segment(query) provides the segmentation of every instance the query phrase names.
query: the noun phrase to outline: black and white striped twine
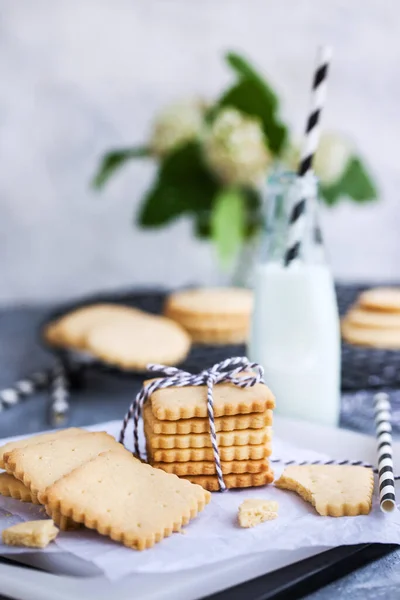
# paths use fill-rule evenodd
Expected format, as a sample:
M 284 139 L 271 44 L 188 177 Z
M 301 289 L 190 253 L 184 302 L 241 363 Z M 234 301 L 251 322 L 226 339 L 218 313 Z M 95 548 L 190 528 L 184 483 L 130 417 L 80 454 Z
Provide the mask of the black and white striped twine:
M 314 74 L 311 97 L 311 109 L 307 121 L 302 150 L 301 158 L 297 173 L 300 185 L 297 196 L 293 203 L 289 220 L 289 230 L 287 246 L 284 259 L 285 267 L 289 265 L 300 256 L 302 240 L 304 235 L 307 203 L 307 192 L 301 182 L 306 179 L 312 170 L 313 159 L 318 146 L 320 131 L 320 123 L 321 113 L 325 103 L 327 84 L 327 79 L 331 54 L 331 50 L 329 46 L 324 46 L 319 50 L 317 60 L 317 66 Z M 321 232 L 318 227 L 314 234 L 316 243 L 322 243 L 322 237 Z
M 222 470 L 215 427 L 213 401 L 213 388 L 215 384 L 228 382 L 242 388 L 252 387 L 258 383 L 264 383 L 263 376 L 263 368 L 258 364 L 250 361 L 244 356 L 227 359 L 200 373 L 195 375 L 177 368 L 160 365 L 148 365 L 148 371 L 163 373 L 165 377 L 153 381 L 142 387 L 132 403 L 124 419 L 119 440 L 123 444 L 127 426 L 130 420 L 133 419 L 133 427 L 134 449 L 136 456 L 141 457 L 139 444 L 138 427 L 143 405 L 156 390 L 172 387 L 207 386 L 207 411 L 216 472 L 221 493 L 226 490 Z
M 298 466 L 315 465 L 331 465 L 346 466 L 344 465 L 353 466 L 361 466 L 367 468 L 371 468 L 375 474 L 379 474 L 379 469 L 374 467 L 372 464 L 363 461 L 357 460 L 351 460 L 347 459 L 341 460 L 333 459 L 327 460 L 303 461 L 275 459 L 273 458 L 269 460 L 272 463 L 282 464 L 284 466 L 289 466 L 294 465 Z M 392 477 L 395 481 L 400 480 L 400 475 Z

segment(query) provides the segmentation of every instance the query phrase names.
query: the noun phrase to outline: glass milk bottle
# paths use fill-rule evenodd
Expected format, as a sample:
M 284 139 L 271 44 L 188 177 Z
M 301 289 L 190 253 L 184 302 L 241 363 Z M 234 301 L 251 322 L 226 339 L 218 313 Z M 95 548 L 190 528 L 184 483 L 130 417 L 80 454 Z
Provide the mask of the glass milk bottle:
M 276 413 L 283 416 L 302 419 L 333 426 L 338 424 L 340 408 L 340 329 L 333 278 L 325 257 L 318 221 L 318 194 L 316 178 L 311 174 L 301 180 L 293 173 L 275 173 L 269 180 L 264 199 L 264 226 L 259 257 L 254 276 L 255 302 L 248 353 L 251 360 L 261 363 L 265 370 L 265 380 L 276 396 Z M 299 196 L 299 185 L 303 186 L 300 193 L 305 200 L 305 209 L 299 222 L 290 223 L 293 203 Z M 288 249 L 292 247 L 290 240 L 297 225 L 297 256 L 287 264 Z

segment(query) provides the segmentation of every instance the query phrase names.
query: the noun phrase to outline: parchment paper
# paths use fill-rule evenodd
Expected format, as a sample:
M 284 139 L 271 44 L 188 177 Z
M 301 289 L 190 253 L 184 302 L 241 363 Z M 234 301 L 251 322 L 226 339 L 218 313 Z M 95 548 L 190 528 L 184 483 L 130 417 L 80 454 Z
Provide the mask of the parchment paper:
M 270 550 L 289 550 L 305 547 L 321 546 L 332 547 L 343 545 L 378 542 L 383 543 L 400 543 L 400 511 L 387 515 L 381 513 L 376 490 L 371 514 L 365 516 L 336 518 L 319 516 L 312 507 L 295 494 L 270 485 L 266 487 L 212 494 L 211 503 L 184 529 L 184 533 L 176 533 L 151 549 L 140 552 L 126 548 L 92 531 L 84 530 L 60 533 L 55 543 L 50 544 L 43 552 L 69 552 L 92 563 L 102 570 L 107 577 L 114 580 L 133 572 L 164 572 L 175 571 L 213 563 L 235 556 Z M 275 500 L 279 503 L 279 516 L 276 520 L 264 523 L 251 529 L 242 529 L 237 524 L 237 508 L 244 499 L 253 497 Z M 0 531 L 13 524 L 25 520 L 46 518 L 42 508 L 0 496 Z M 336 458 L 297 447 L 275 437 L 273 444 L 274 452 L 273 457 L 284 460 L 309 461 Z M 88 428 L 92 430 L 105 430 L 118 437 L 120 422 L 111 422 Z M 0 543 L 0 555 L 28 552 L 26 548 L 11 548 Z M 275 476 L 279 476 L 284 467 L 278 463 L 274 465 Z

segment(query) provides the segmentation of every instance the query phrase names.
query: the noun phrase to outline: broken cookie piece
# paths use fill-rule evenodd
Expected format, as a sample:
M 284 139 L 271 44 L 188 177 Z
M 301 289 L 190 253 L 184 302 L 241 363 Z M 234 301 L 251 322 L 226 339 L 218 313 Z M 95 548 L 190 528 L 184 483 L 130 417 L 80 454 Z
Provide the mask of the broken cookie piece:
M 306 465 L 302 466 L 290 466 L 285 469 L 280 477 L 275 483 L 277 487 L 293 491 L 300 495 L 303 499 L 312 504 L 320 515 L 337 517 L 346 516 L 356 516 L 369 513 L 371 509 L 374 481 L 372 469 L 361 466 L 337 465 Z
M 59 531 L 54 525 L 53 521 L 51 519 L 47 520 L 42 520 L 23 522 L 5 529 L 2 533 L 2 540 L 4 544 L 12 546 L 21 546 L 37 548 L 45 548 L 49 543 L 55 539 Z
M 238 521 L 240 526 L 246 528 L 253 527 L 263 522 L 275 519 L 278 515 L 278 503 L 274 501 L 270 501 L 262 499 L 245 499 L 239 507 L 238 516 Z

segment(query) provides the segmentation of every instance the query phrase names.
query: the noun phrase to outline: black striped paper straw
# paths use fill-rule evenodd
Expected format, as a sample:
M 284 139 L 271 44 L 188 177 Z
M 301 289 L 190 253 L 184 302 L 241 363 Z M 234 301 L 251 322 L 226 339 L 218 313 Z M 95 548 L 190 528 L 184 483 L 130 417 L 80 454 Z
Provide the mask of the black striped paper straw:
M 386 513 L 391 512 L 396 509 L 395 494 L 395 485 L 393 469 L 393 464 L 391 414 L 391 407 L 388 394 L 381 392 L 374 396 L 375 425 L 376 430 L 378 457 L 378 475 L 380 502 L 380 507 L 382 511 Z
M 64 425 L 68 418 L 70 406 L 68 400 L 69 398 L 68 379 L 66 371 L 61 361 L 58 361 L 53 370 L 50 393 L 51 398 L 49 410 L 49 423 L 55 427 Z
M 303 140 L 302 153 L 297 173 L 301 183 L 306 181 L 306 177 L 312 170 L 313 159 L 318 146 L 320 131 L 320 120 L 322 111 L 325 103 L 328 71 L 332 52 L 330 47 L 324 45 L 318 51 L 316 68 L 313 79 L 311 98 L 311 106 L 310 113 L 307 120 L 305 134 Z M 288 242 L 284 260 L 285 266 L 287 266 L 299 257 L 305 228 L 306 198 L 304 191 L 304 185 L 300 185 L 300 192 L 298 196 L 294 201 L 289 219 L 289 229 Z M 318 230 L 318 238 L 321 239 L 321 234 Z
M 12 387 L 6 388 L 0 391 L 0 411 L 5 408 L 9 408 L 16 405 L 26 398 L 43 389 L 47 388 L 51 379 L 51 370 L 45 370 L 43 371 L 35 372 L 30 376 L 16 382 Z

